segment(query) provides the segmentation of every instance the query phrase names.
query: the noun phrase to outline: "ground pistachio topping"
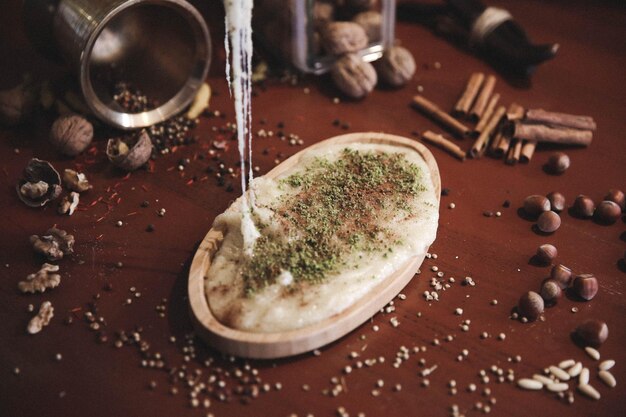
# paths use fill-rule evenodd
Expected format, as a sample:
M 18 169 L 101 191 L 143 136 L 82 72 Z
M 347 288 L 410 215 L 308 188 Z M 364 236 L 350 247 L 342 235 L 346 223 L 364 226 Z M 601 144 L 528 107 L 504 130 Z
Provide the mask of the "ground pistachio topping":
M 279 187 L 288 192 L 272 207 L 286 235 L 274 233 L 257 221 L 261 236 L 257 241 L 252 256 L 246 262 L 242 270 L 246 294 L 251 295 L 256 291 L 274 283 L 288 271 L 290 288 L 295 290 L 301 285 L 321 283 L 347 265 L 346 260 L 360 252 L 379 252 L 384 258 L 403 242 L 386 226 L 402 213 L 403 217 L 411 216 L 415 207 L 411 202 L 424 190 L 421 170 L 399 153 L 361 152 L 345 148 L 337 160 L 332 161 L 322 158 L 315 158 L 303 172 L 293 174 L 281 180 Z

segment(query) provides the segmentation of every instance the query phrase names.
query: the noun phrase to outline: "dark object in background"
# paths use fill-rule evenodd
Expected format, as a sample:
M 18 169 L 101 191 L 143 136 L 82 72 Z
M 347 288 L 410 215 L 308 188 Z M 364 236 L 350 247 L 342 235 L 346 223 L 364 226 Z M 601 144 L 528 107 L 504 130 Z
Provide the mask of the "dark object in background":
M 421 4 L 416 0 L 400 1 L 397 14 L 399 20 L 413 21 L 428 26 L 436 33 L 466 48 L 484 58 L 494 67 L 508 71 L 518 76 L 530 77 L 538 65 L 554 57 L 559 47 L 557 43 L 538 45 L 531 43 L 523 29 L 517 24 L 507 10 L 484 6 L 479 0 L 447 0 L 445 4 L 438 5 L 428 4 Z

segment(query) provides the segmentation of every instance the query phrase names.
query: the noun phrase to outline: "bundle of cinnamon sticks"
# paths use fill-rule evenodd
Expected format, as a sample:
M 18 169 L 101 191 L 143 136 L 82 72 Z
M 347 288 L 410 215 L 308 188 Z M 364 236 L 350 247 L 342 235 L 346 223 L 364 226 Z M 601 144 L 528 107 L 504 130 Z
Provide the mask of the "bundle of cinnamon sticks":
M 497 158 L 505 157 L 505 162 L 512 164 L 519 162 L 528 163 L 533 156 L 537 143 L 548 142 L 567 145 L 590 146 L 596 125 L 592 117 L 553 112 L 540 109 L 526 109 L 515 103 L 509 105 L 508 109 L 500 103 L 500 94 L 494 92 L 496 79 L 493 75 L 486 76 L 482 73 L 472 73 L 460 97 L 451 113 L 458 118 L 462 118 L 476 124 L 473 129 L 442 110 L 434 103 L 419 95 L 414 97 L 412 105 L 459 138 L 472 137 L 476 140 L 466 154 L 460 146 L 440 134 L 429 131 L 423 133 L 422 138 L 447 150 L 459 159 L 464 160 L 466 155 L 472 158 L 479 158 L 487 152 Z

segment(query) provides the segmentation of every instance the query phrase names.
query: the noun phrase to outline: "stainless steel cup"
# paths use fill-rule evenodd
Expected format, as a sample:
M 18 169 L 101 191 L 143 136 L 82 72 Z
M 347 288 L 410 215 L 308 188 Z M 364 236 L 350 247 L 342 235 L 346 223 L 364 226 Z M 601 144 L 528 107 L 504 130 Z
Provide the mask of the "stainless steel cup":
M 24 10 L 27 26 L 34 26 L 37 30 L 28 29 L 40 42 L 50 35 L 57 53 L 76 71 L 85 102 L 96 116 L 108 124 L 124 129 L 140 128 L 160 122 L 176 114 L 189 104 L 207 75 L 211 55 L 210 36 L 203 18 L 193 6 L 182 0 L 25 0 Z M 114 83 L 121 81 L 128 82 L 160 105 L 149 111 L 138 113 L 127 113 L 113 98 Z

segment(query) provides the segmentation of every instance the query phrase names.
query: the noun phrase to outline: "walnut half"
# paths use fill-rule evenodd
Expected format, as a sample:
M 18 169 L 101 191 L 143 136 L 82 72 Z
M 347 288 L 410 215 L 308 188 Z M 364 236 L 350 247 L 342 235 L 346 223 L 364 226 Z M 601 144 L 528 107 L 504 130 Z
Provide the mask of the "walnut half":
M 54 315 L 54 309 L 49 301 L 44 301 L 41 305 L 37 315 L 32 318 L 29 322 L 27 328 L 27 332 L 31 334 L 35 334 L 40 332 L 43 328 L 49 324 Z
M 34 251 L 43 255 L 50 261 L 54 261 L 62 259 L 64 255 L 73 253 L 74 236 L 60 229 L 54 228 L 50 228 L 44 236 L 33 235 L 30 237 L 30 241 L 33 246 Z
M 18 284 L 18 289 L 23 293 L 29 293 L 44 292 L 49 288 L 56 288 L 60 283 L 61 278 L 59 274 L 51 273 L 59 271 L 59 266 L 46 263 L 44 263 L 39 271 L 33 274 L 29 274 L 24 281 L 20 281 Z

